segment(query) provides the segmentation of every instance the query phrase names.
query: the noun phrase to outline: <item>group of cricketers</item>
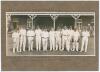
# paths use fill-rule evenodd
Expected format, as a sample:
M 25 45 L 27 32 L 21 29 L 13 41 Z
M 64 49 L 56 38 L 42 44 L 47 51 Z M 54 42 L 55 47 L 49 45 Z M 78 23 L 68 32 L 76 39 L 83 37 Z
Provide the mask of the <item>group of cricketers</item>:
M 59 26 L 56 30 L 53 28 L 51 28 L 49 32 L 47 29 L 48 28 L 40 29 L 39 25 L 35 30 L 30 28 L 27 30 L 23 27 L 18 28 L 20 29 L 15 29 L 12 34 L 13 46 L 13 53 L 17 52 L 34 51 L 34 50 L 37 51 L 69 51 L 67 52 L 72 51 L 74 51 L 87 52 L 88 44 L 88 39 L 90 35 L 90 33 L 88 29 L 86 28 L 88 27 L 85 27 L 81 30 L 80 30 L 77 28 L 72 29 L 72 27 L 69 27 L 69 28 L 66 26 L 62 27 L 64 28 L 62 30 Z

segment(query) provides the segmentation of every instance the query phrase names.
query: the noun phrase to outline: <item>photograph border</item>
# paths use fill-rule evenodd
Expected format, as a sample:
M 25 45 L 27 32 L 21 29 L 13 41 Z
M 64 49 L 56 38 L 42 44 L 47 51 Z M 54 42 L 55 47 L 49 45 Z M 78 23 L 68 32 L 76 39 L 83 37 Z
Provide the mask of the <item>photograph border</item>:
M 7 40 L 7 15 L 33 15 L 31 14 L 36 15 L 93 15 L 94 17 L 94 54 L 92 55 L 13 55 L 16 56 L 96 56 L 96 52 L 95 48 L 96 50 L 95 45 L 95 18 L 96 20 L 95 16 L 95 12 L 8 12 L 4 13 L 6 14 L 6 52 L 7 50 L 7 43 L 8 45 Z M 7 51 L 6 53 L 6 56 L 10 56 L 12 55 L 7 55 Z

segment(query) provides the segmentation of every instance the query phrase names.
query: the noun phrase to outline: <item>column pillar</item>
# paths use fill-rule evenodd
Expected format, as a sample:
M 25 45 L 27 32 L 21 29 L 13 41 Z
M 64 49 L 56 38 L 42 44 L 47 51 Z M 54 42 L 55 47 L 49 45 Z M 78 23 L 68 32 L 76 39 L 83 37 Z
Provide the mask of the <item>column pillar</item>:
M 72 16 L 75 20 L 75 26 L 74 26 L 76 29 L 77 25 L 77 21 L 80 16 L 81 15 L 72 15 Z
M 34 19 L 38 16 L 36 15 L 28 15 L 30 18 L 32 22 L 31 21 L 32 25 L 32 30 L 35 25 L 33 25 L 33 23 Z
M 11 22 L 11 16 L 12 15 L 8 14 L 6 16 L 6 29 L 8 33 L 8 29 Z
M 53 26 L 55 30 L 55 23 L 58 16 L 59 15 L 50 15 L 52 20 L 53 20 Z

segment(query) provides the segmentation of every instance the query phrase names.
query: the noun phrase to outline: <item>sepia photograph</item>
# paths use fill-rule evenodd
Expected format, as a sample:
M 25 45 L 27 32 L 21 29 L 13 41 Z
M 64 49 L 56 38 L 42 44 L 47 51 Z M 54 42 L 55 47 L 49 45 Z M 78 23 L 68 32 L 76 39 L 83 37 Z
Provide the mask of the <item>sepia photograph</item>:
M 72 0 L 65 1 L 61 0 L 61 1 L 33 1 L 28 0 L 26 1 L 2 1 L 1 4 L 1 63 L 2 71 L 98 71 L 99 55 L 99 1 L 90 1 L 92 0 L 86 1 L 70 1 Z
M 6 56 L 95 56 L 95 12 L 6 12 Z

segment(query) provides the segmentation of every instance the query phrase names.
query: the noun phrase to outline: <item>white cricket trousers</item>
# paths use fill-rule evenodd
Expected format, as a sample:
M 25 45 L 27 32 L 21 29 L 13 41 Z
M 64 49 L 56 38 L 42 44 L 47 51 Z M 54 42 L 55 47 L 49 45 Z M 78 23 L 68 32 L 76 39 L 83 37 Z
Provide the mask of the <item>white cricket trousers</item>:
M 43 51 L 47 51 L 47 50 L 48 38 L 42 38 L 43 47 Z
M 78 38 L 74 38 L 73 47 L 73 51 L 75 51 L 75 48 L 77 52 L 79 48 L 79 45 Z
M 59 47 L 59 50 L 61 50 L 61 39 L 62 38 L 58 37 L 56 39 L 56 49 L 57 51 Z
M 41 50 L 41 37 L 40 36 L 36 36 L 36 50 L 39 51 Z
M 82 40 L 81 50 L 82 52 L 84 47 L 86 49 L 84 49 L 86 53 L 87 51 L 88 41 L 88 37 L 83 37 Z
M 67 36 L 63 36 L 62 39 L 62 47 L 61 51 L 65 50 L 64 49 L 64 47 L 65 45 L 68 52 L 70 48 L 70 43 L 68 37 Z
M 54 37 L 50 37 L 50 52 L 52 50 L 56 50 L 55 47 L 55 38 Z
M 13 52 L 14 54 L 16 50 L 18 53 L 19 49 L 18 51 L 19 47 L 19 38 L 13 38 Z
M 29 51 L 33 51 L 33 43 L 34 37 L 28 37 L 28 49 Z
M 26 36 L 21 36 L 20 39 L 20 53 L 22 49 L 24 51 L 25 51 L 26 43 Z

